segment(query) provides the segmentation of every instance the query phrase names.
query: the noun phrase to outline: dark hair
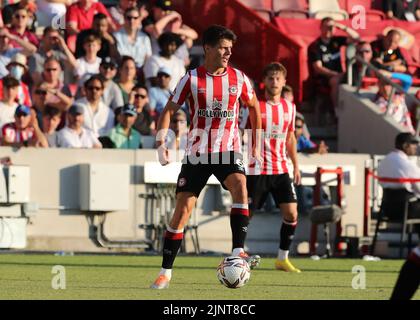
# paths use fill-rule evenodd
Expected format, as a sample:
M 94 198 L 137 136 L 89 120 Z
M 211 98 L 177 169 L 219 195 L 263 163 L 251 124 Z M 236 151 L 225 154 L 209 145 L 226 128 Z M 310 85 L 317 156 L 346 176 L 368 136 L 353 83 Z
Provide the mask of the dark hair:
M 400 150 L 404 150 L 403 149 L 404 144 L 408 143 L 411 144 L 411 143 L 416 144 L 418 143 L 417 139 L 411 133 L 407 132 L 402 132 L 397 135 L 395 139 L 395 148 Z
M 167 45 L 171 44 L 171 43 L 175 42 L 178 48 L 182 43 L 182 40 L 180 36 L 174 33 L 170 32 L 165 32 L 160 35 L 158 39 L 158 44 L 160 48 L 161 49 L 162 49 Z
M 95 31 L 92 30 L 92 32 L 88 32 L 90 33 L 83 39 L 83 45 L 87 43 L 93 42 L 95 41 L 99 41 L 100 44 L 101 42 L 101 38 L 99 34 Z
M 47 117 L 52 118 L 56 116 L 61 116 L 61 111 L 59 109 L 48 104 L 47 104 L 44 111 L 43 116 L 49 116 Z
M 273 62 L 269 64 L 263 69 L 263 77 L 269 76 L 268 75 L 268 73 L 271 72 L 278 72 L 282 73 L 285 78 L 287 77 L 287 70 L 281 63 L 277 62 Z
M 104 78 L 103 76 L 99 74 L 94 74 L 96 75 L 93 75 L 88 79 L 84 82 L 84 86 L 87 87 L 88 87 L 89 84 L 95 80 L 99 81 L 101 84 L 103 90 L 104 86 Z
M 94 21 L 99 20 L 107 19 L 107 16 L 104 14 L 102 13 L 98 13 L 94 15 L 93 19 Z
M 287 85 L 285 85 L 282 89 L 281 95 L 283 98 L 286 93 L 290 93 L 293 94 L 293 88 L 291 86 Z
M 43 31 L 43 37 L 44 37 L 48 34 L 52 32 L 58 32 L 59 34 L 59 29 L 57 29 L 51 26 L 47 26 Z
M 125 55 L 123 57 L 122 55 L 119 65 L 120 70 L 127 61 L 132 61 L 135 65 L 136 63 L 133 57 Z
M 19 81 L 15 78 L 11 76 L 6 76 L 2 79 L 3 83 L 3 87 L 6 88 L 6 87 L 9 88 L 16 87 L 20 86 L 20 85 Z
M 325 23 L 330 21 L 334 21 L 334 19 L 330 17 L 326 17 L 322 19 L 321 22 L 321 26 Z
M 396 35 L 400 36 L 401 38 L 401 33 L 397 30 L 396 29 L 392 29 L 388 31 L 386 35 L 386 37 L 390 37 Z
M 133 91 L 140 89 L 144 89 L 146 92 L 147 94 L 148 92 L 148 91 L 147 87 L 146 87 L 142 85 L 135 85 L 132 90 Z
M 214 47 L 218 44 L 220 40 L 224 39 L 232 41 L 233 43 L 236 42 L 237 38 L 234 32 L 231 30 L 223 26 L 219 25 L 212 25 L 204 31 L 202 40 L 203 42 L 203 46 L 208 45 L 212 47 Z

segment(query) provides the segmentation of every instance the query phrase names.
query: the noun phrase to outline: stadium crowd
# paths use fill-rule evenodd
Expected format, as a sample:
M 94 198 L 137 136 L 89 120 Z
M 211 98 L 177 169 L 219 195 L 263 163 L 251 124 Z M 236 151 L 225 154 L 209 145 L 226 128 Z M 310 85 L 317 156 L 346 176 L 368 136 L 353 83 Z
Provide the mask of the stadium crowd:
M 183 23 L 182 15 L 174 11 L 170 0 L 152 0 L 148 1 L 120 0 L 113 5 L 91 0 L 23 0 L 3 2 L 0 23 L 0 118 L 1 145 L 50 147 L 113 148 L 142 148 L 142 136 L 155 136 L 157 120 L 175 86 L 191 65 L 190 50 L 198 36 L 196 31 Z M 399 49 L 400 33 L 395 30 L 390 30 L 384 38 L 370 43 L 362 40 L 356 31 L 330 18 L 324 18 L 321 23 L 320 37 L 308 48 L 308 59 L 312 67 L 311 76 L 317 85 L 327 89 L 333 105 L 337 103 L 337 87 L 346 78 L 340 62 L 340 47 L 350 43 L 355 43 L 359 55 L 379 68 L 384 76 L 402 81 L 406 90 L 411 84 L 407 62 Z M 388 113 L 411 132 L 415 131 L 414 107 L 406 105 L 403 93 L 391 96 L 391 86 L 381 81 L 375 101 L 381 113 Z M 418 1 L 410 2 L 410 15 L 402 14 L 398 1 L 384 1 L 384 12 L 388 18 L 414 21 L 420 17 Z M 299 145 L 301 150 L 324 153 L 329 149 L 322 141 L 318 146 L 309 140 L 310 136 L 302 115 L 298 114 L 298 128 L 304 127 L 303 135 L 299 130 Z M 353 69 L 354 86 L 361 79 L 358 74 L 365 71 L 360 64 L 354 64 Z M 336 27 L 347 33 L 347 37 L 334 36 Z M 184 104 L 183 109 L 186 115 L 177 115 L 188 121 L 188 106 Z M 400 78 L 403 73 L 409 78 Z M 365 75 L 371 75 L 369 69 Z M 293 91 L 289 95 L 293 99 Z

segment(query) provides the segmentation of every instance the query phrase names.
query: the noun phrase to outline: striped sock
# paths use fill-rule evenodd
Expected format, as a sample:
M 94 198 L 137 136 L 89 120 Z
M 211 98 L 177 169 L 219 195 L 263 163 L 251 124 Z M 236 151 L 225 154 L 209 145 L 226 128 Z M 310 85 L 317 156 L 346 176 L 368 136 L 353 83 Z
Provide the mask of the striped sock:
M 248 204 L 240 204 L 234 203 L 231 210 L 230 221 L 232 233 L 232 249 L 234 250 L 238 248 L 244 248 L 244 245 L 247 233 L 249 221 L 249 215 Z
M 172 269 L 174 261 L 179 250 L 184 236 L 184 230 L 174 230 L 168 226 L 164 236 L 163 254 L 162 269 Z

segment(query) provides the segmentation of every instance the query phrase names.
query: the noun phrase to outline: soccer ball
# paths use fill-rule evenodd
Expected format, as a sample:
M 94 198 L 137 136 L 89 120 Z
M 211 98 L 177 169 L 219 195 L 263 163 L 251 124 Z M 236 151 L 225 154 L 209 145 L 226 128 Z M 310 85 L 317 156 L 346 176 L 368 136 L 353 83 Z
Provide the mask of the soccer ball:
M 225 286 L 229 288 L 234 289 L 239 288 L 243 286 L 249 281 L 250 277 L 250 268 L 247 262 L 243 259 L 239 257 L 234 256 L 230 256 L 223 259 L 219 265 L 217 269 L 217 276 L 220 282 Z

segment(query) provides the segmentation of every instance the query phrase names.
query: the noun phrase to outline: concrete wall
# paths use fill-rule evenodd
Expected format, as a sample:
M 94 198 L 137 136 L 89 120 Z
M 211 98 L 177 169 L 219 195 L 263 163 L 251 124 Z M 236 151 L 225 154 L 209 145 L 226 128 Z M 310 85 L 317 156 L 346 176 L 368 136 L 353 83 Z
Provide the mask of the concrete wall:
M 0 157 L 9 156 L 15 165 L 30 165 L 30 201 L 38 204 L 40 209 L 29 221 L 27 228 L 28 242 L 27 250 L 59 250 L 92 251 L 104 250 L 97 247 L 89 238 L 89 213 L 79 211 L 79 164 L 85 163 L 112 164 L 126 164 L 130 165 L 129 211 L 108 213 L 105 228 L 106 235 L 112 239 L 133 239 L 146 237 L 143 231 L 138 228 L 138 224 L 146 222 L 145 207 L 145 200 L 138 196 L 146 191 L 146 187 L 143 183 L 143 166 L 145 161 L 156 161 L 155 150 L 124 151 L 118 150 L 36 149 L 24 148 L 19 150 L 2 147 L 0 151 Z M 324 156 L 314 155 L 309 156 L 299 155 L 301 165 L 308 164 L 320 166 L 329 164 L 338 166 L 353 165 L 356 169 L 356 182 L 354 186 L 345 186 L 346 201 L 348 205 L 343 220 L 344 232 L 361 235 L 363 219 L 363 171 L 365 160 L 369 159 L 369 155 L 332 154 Z M 201 195 L 197 205 L 197 220 L 202 224 L 199 228 L 200 244 L 203 251 L 213 251 L 230 252 L 231 242 L 229 215 L 220 215 L 219 209 L 221 204 L 219 188 L 207 187 Z M 250 226 L 247 244 L 251 250 L 263 253 L 275 253 L 278 247 L 281 218 L 279 214 L 266 213 L 255 216 Z M 302 217 L 297 232 L 296 243 L 308 240 L 310 227 L 307 215 Z M 191 244 L 188 240 L 187 249 L 191 250 Z M 346 227 L 351 225 L 356 227 L 350 230 Z M 107 186 L 112 189 L 114 185 Z
M 393 148 L 395 136 L 400 132 L 406 131 L 403 126 L 397 123 L 389 116 L 382 116 L 377 109 L 376 105 L 372 101 L 377 91 L 361 90 L 360 95 L 356 95 L 356 89 L 347 85 L 340 86 L 340 100 L 338 112 L 339 121 L 338 126 L 338 152 L 343 153 L 357 153 L 386 154 Z

